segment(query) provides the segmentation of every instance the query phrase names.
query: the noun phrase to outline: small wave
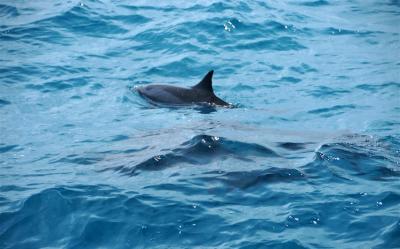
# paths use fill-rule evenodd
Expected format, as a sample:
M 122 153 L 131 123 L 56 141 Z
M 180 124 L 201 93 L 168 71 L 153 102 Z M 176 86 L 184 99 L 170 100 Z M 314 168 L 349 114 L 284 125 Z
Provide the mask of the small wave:
M 356 86 L 356 89 L 358 89 L 374 93 L 379 92 L 385 92 L 387 91 L 392 92 L 392 91 L 389 90 L 393 90 L 393 92 L 394 93 L 400 90 L 400 83 L 392 82 L 386 82 L 388 83 L 379 84 L 373 85 L 375 84 L 361 84 Z
M 72 154 L 57 160 L 52 161 L 49 163 L 67 163 L 83 165 L 89 165 L 94 164 L 102 160 L 102 158 L 96 157 L 86 157 L 88 156 L 83 157 L 75 154 Z
M 112 20 L 115 20 L 120 21 L 127 24 L 143 24 L 148 22 L 152 20 L 151 18 L 146 17 L 142 15 L 136 14 L 132 14 L 128 15 L 117 15 L 111 16 Z
M 242 249 L 263 248 L 286 248 L 303 249 L 307 249 L 310 247 L 307 247 L 297 239 L 285 240 L 283 241 L 279 239 L 275 240 L 264 240 L 260 242 L 242 242 L 237 245 Z M 279 226 L 274 227 L 271 223 L 269 227 L 272 227 L 276 228 L 271 231 L 275 233 L 278 232 L 284 228 L 281 228 L 280 230 Z M 266 222 L 262 220 L 258 222 L 256 223 L 264 223 Z
M 23 64 L 20 66 L 4 66 L 0 68 L 0 78 L 4 83 L 9 84 L 19 84 L 23 82 L 29 82 L 29 79 L 31 75 L 36 75 L 41 73 L 40 68 L 36 66 L 30 66 Z M 15 73 L 15 72 L 19 72 L 20 73 Z
M 72 78 L 60 80 L 55 80 L 47 82 L 40 84 L 29 84 L 25 85 L 25 88 L 30 89 L 36 90 L 40 91 L 44 93 L 62 91 L 68 89 L 76 88 L 85 86 L 89 84 L 91 77 L 80 77 L 78 78 Z
M 18 9 L 16 7 L 7 5 L 0 4 L 0 18 L 8 18 L 15 17 L 19 15 Z
M 255 89 L 255 88 L 249 85 L 244 84 L 240 83 L 238 84 L 231 89 L 235 91 L 235 92 L 248 91 L 254 91 Z
M 79 186 L 57 187 L 49 188 L 30 196 L 15 208 L 6 212 L 0 213 L 0 248 L 35 248 L 52 247 L 83 248 L 114 247 L 124 240 L 123 248 L 148 247 L 153 248 L 165 243 L 175 247 L 182 247 L 181 236 L 185 234 L 191 237 L 189 245 L 202 245 L 204 237 L 216 240 L 208 243 L 216 244 L 218 241 L 212 234 L 199 237 L 190 236 L 202 231 L 209 229 L 212 220 L 222 228 L 226 223 L 223 218 L 215 214 L 205 212 L 204 208 L 177 201 L 133 192 L 125 193 L 119 189 L 104 185 L 77 185 Z
M 21 2 L 10 2 L 6 5 L 4 4 L 0 4 L 0 18 L 2 23 L 1 28 L 9 29 L 11 27 L 15 27 L 28 26 L 49 18 L 60 15 L 65 12 L 77 5 L 79 1 L 73 0 L 71 1 L 50 1 L 45 4 L 33 1 L 31 2 L 19 3 Z
M 244 2 L 216 2 L 209 5 L 206 5 L 196 4 L 190 7 L 185 9 L 185 10 L 202 11 L 218 13 L 229 10 L 235 10 L 239 9 L 244 12 L 252 12 L 252 8 L 248 7 L 250 6 Z
M 201 65 L 197 63 L 195 59 L 190 57 L 184 57 L 184 58 L 167 63 L 166 64 L 155 67 L 150 68 L 147 72 L 146 70 L 146 75 L 159 75 L 167 77 L 175 77 L 180 74 L 180 73 L 185 72 L 189 74 L 194 75 L 198 74 L 198 72 L 207 71 Z M 195 82 L 191 84 L 194 84 L 198 81 L 193 81 Z
M 307 173 L 315 172 L 317 169 L 327 171 L 329 176 L 333 176 L 340 179 L 352 182 L 357 180 L 358 178 L 376 181 L 381 181 L 394 180 L 400 178 L 400 163 L 398 159 L 398 152 L 389 144 L 383 141 L 372 138 L 368 136 L 348 136 L 345 141 L 341 141 L 334 143 L 323 144 L 316 152 L 315 158 L 313 162 L 305 166 Z M 322 175 L 322 171 L 318 174 Z
M 295 84 L 300 82 L 303 81 L 299 78 L 294 77 L 290 76 L 284 76 L 286 77 L 282 77 L 278 80 L 275 80 L 271 82 L 282 83 L 290 83 Z
M 350 35 L 356 37 L 367 37 L 378 34 L 382 34 L 384 32 L 372 31 L 367 31 L 353 30 L 343 29 L 330 27 L 323 30 L 322 31 L 323 34 L 328 35 Z
M 305 180 L 306 176 L 301 172 L 295 169 L 277 168 L 268 168 L 270 169 L 245 172 L 228 172 L 217 178 L 222 181 L 229 185 L 237 187 L 242 189 L 246 189 L 252 187 L 262 184 L 271 184 L 276 183 L 289 182 L 299 180 Z
M 305 49 L 307 48 L 303 45 L 297 42 L 294 38 L 288 37 L 280 37 L 276 39 L 260 39 L 257 41 L 250 41 L 246 43 L 243 42 L 239 44 L 231 45 L 227 45 L 224 47 L 228 50 L 236 51 L 237 50 L 245 50 L 249 49 L 254 50 L 270 50 L 283 51 L 300 50 Z
M 312 96 L 319 98 L 334 97 L 340 96 L 344 94 L 350 94 L 351 92 L 351 91 L 343 89 L 332 88 L 330 87 L 324 86 L 320 86 L 316 89 L 310 90 L 307 92 Z
M 323 117 L 331 117 L 337 115 L 343 114 L 346 110 L 356 109 L 356 106 L 354 105 L 334 105 L 336 106 L 325 108 L 320 108 L 309 111 L 307 113 L 319 115 Z
M 302 64 L 298 66 L 294 66 L 290 67 L 290 70 L 300 74 L 315 73 L 319 71 L 315 68 L 310 66 L 310 65 L 303 63 Z
M 127 175 L 135 175 L 142 171 L 162 170 L 183 163 L 191 165 L 199 165 L 208 164 L 216 160 L 225 159 L 229 157 L 244 161 L 251 161 L 253 157 L 278 157 L 277 153 L 270 149 L 261 145 L 229 140 L 225 138 L 206 135 L 199 135 L 185 142 L 178 148 L 172 149 L 170 153 L 155 156 L 132 167 L 126 166 L 121 166 L 113 169 Z
M 87 36 L 102 37 L 106 37 L 110 35 L 114 36 L 119 34 L 123 34 L 128 31 L 119 25 L 115 24 L 112 19 L 107 16 L 99 14 L 92 9 L 84 6 L 76 6 L 59 16 L 52 17 L 43 21 L 43 24 L 51 25 L 52 26 L 56 25 L 65 29 L 67 29 L 74 33 L 83 34 Z

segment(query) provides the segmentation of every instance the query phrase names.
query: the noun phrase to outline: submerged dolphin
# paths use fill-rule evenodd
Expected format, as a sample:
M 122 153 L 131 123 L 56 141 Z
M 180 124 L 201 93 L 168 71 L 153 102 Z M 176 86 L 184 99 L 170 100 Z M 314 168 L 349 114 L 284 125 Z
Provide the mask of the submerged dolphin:
M 223 106 L 227 107 L 231 106 L 230 104 L 217 97 L 213 92 L 212 83 L 213 70 L 210 70 L 199 83 L 194 86 L 190 88 L 185 88 L 168 85 L 150 85 L 136 88 L 137 92 L 142 96 L 154 102 L 163 104 L 176 105 L 182 105 L 205 104 Z

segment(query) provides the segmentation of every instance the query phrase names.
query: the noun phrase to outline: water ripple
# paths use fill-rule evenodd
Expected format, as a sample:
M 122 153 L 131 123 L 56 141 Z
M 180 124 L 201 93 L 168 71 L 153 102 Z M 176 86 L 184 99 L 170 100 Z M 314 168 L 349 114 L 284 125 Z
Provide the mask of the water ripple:
M 183 163 L 191 165 L 201 165 L 210 163 L 217 160 L 223 160 L 229 157 L 244 161 L 251 161 L 251 157 L 257 156 L 260 157 L 277 157 L 278 155 L 272 150 L 257 144 L 252 144 L 229 140 L 225 138 L 206 135 L 198 135 L 188 141 L 182 143 L 180 147 L 172 150 L 168 153 L 161 155 L 156 155 L 151 158 L 132 167 L 121 166 L 114 169 L 126 175 L 136 175 L 141 171 L 162 170 Z

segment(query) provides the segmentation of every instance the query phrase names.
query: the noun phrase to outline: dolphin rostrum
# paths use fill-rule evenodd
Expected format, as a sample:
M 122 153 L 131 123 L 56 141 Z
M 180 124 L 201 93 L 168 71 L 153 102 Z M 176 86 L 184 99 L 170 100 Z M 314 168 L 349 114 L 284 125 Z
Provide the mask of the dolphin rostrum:
M 205 104 L 228 107 L 231 106 L 230 104 L 217 97 L 214 93 L 212 83 L 213 70 L 210 70 L 199 83 L 190 88 L 186 88 L 169 85 L 163 85 L 153 84 L 145 86 L 141 86 L 136 88 L 137 92 L 142 96 L 147 99 L 153 102 L 168 105 L 184 105 Z

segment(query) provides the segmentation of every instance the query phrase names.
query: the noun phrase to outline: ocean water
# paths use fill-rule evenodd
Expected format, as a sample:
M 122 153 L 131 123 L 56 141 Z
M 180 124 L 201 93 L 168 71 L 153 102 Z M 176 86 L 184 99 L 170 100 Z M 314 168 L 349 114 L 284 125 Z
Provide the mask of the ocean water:
M 106 1 L 44 0 L 40 1 L 0 1 L 0 248 L 400 248 L 400 2 L 396 0 L 371 0 L 315 1 L 311 0 L 265 1 Z M 134 86 L 163 83 L 190 87 L 210 69 L 214 69 L 214 88 L 217 95 L 237 108 L 161 108 L 148 103 L 132 90 Z

